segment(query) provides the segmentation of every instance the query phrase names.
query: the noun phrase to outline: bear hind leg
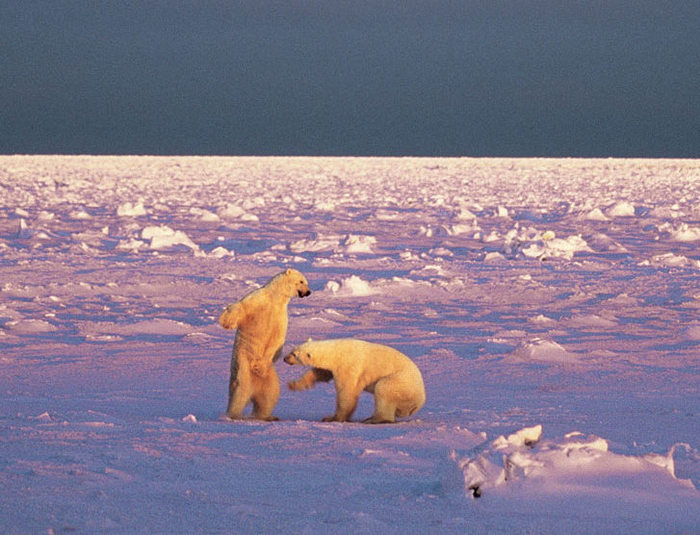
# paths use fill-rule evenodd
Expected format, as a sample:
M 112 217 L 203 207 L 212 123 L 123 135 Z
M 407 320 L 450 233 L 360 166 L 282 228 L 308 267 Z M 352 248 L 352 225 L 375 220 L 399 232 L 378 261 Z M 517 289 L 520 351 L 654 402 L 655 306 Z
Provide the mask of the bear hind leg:
M 252 379 L 248 363 L 245 358 L 239 359 L 234 348 L 231 363 L 231 368 L 229 382 L 229 397 L 226 416 L 231 419 L 241 419 L 246 405 L 250 402 L 253 391 Z
M 237 379 L 231 378 L 229 385 L 229 400 L 226 415 L 232 419 L 239 419 L 243 417 L 243 411 L 250 400 L 252 392 L 251 389 L 250 378 L 244 379 L 240 373 Z
M 265 377 L 257 377 L 254 379 L 255 383 L 254 391 L 251 398 L 253 403 L 253 408 L 252 417 L 258 419 L 269 421 L 275 421 L 279 418 L 272 416 L 272 412 L 277 403 L 280 393 L 279 380 L 273 365 L 271 365 L 269 370 Z
M 363 420 L 363 423 L 375 424 L 390 423 L 394 424 L 397 410 L 395 404 L 389 401 L 384 397 L 380 395 L 375 391 L 375 407 L 373 415 L 369 418 Z
M 379 424 L 380 423 L 394 423 L 397 413 L 397 404 L 395 399 L 396 389 L 395 381 L 388 379 L 382 379 L 375 384 L 374 389 L 374 398 L 375 404 L 373 416 L 363 421 L 363 423 Z

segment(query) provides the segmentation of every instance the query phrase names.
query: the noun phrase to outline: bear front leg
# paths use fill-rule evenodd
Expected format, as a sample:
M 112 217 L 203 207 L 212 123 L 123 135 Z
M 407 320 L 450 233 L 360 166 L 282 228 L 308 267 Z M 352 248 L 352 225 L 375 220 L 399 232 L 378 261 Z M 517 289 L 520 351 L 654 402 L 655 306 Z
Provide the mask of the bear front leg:
M 240 302 L 228 305 L 221 314 L 219 318 L 219 323 L 223 328 L 228 329 L 236 329 L 241 319 L 242 314 L 241 309 Z
M 336 378 L 336 389 L 337 393 L 336 404 L 336 413 L 331 417 L 325 417 L 322 421 L 327 422 L 331 421 L 344 422 L 349 421 L 357 406 L 359 396 L 359 392 L 354 389 L 342 386 L 338 386 Z
M 269 370 L 273 365 L 261 358 L 252 358 L 249 363 L 250 369 L 252 374 L 261 378 L 265 378 L 268 374 Z
M 332 372 L 318 368 L 313 368 L 305 373 L 297 380 L 289 382 L 288 385 L 289 389 L 295 391 L 307 390 L 312 388 L 316 382 L 328 382 L 334 378 Z

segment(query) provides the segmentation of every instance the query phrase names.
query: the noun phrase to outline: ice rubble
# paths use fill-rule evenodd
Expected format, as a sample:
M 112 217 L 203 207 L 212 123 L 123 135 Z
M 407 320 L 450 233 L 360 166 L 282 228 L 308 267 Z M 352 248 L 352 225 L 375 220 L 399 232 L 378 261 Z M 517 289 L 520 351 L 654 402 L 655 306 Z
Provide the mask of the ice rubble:
M 494 251 L 485 254 L 484 260 L 488 262 L 496 261 L 508 257 L 517 257 L 521 255 L 527 258 L 543 260 L 554 258 L 559 258 L 567 260 L 571 260 L 577 252 L 594 252 L 583 237 L 579 234 L 571 235 L 565 238 L 559 238 L 554 231 L 550 230 L 541 231 L 533 227 L 522 227 L 517 224 L 504 235 L 495 230 L 486 235 L 481 237 L 481 241 L 488 244 L 502 242 L 501 250 L 493 255 Z
M 486 445 L 477 448 L 470 455 L 460 459 L 453 449 L 451 456 L 463 473 L 465 493 L 477 498 L 509 485 L 518 485 L 518 492 L 525 495 L 569 493 L 584 495 L 590 493 L 590 488 L 597 488 L 599 493 L 645 492 L 667 492 L 680 493 L 696 490 L 690 480 L 676 478 L 674 466 L 674 454 L 677 448 L 691 449 L 689 445 L 680 443 L 672 446 L 666 455 L 650 454 L 639 456 L 629 456 L 611 452 L 605 439 L 575 431 L 566 434 L 558 440 L 542 440 L 542 424 L 522 429 L 506 437 L 502 435 Z
M 185 530 L 230 528 L 231 511 L 252 533 L 290 529 L 357 531 L 359 520 L 393 534 L 399 524 L 380 522 L 394 513 L 415 522 L 417 532 L 536 532 L 592 532 L 602 524 L 604 512 L 579 505 L 632 502 L 637 508 L 609 514 L 611 532 L 625 532 L 650 520 L 682 522 L 687 510 L 656 518 L 657 504 L 683 496 L 679 503 L 697 507 L 698 493 L 680 476 L 698 477 L 696 449 L 684 460 L 672 443 L 696 441 L 693 370 L 700 329 L 695 316 L 700 300 L 695 284 L 700 261 L 694 246 L 698 240 L 697 162 L 440 160 L 446 171 L 425 173 L 425 160 L 341 159 L 242 159 L 2 157 L 0 244 L 4 259 L 0 314 L 3 454 L 2 528 L 29 521 L 29 531 L 164 531 L 179 521 Z M 282 266 L 297 264 L 316 286 L 313 299 L 290 307 L 290 342 L 320 334 L 366 336 L 400 345 L 422 364 L 430 402 L 415 420 L 391 427 L 337 426 L 304 420 L 329 393 L 320 388 L 300 399 L 283 392 L 276 424 L 218 422 L 232 338 L 215 325 L 222 303 L 260 284 Z M 507 434 L 534 421 L 559 428 L 554 439 L 543 440 L 541 425 Z M 533 496 L 540 496 L 542 508 L 518 509 Z M 151 503 L 151 513 L 129 507 L 133 500 Z M 598 436 L 559 432 L 593 427 Z M 629 181 L 630 170 L 649 169 L 640 180 Z M 458 484 L 454 490 L 442 485 L 442 472 Z M 446 450 L 469 447 L 447 459 Z M 332 446 L 309 452 L 309 443 Z M 300 493 L 309 509 L 297 508 Z
M 297 240 L 289 244 L 289 251 L 296 254 L 305 253 L 332 252 L 339 254 L 374 254 L 374 248 L 377 243 L 376 237 L 368 235 L 362 235 L 348 234 L 343 236 L 339 235 L 321 235 L 314 238 Z

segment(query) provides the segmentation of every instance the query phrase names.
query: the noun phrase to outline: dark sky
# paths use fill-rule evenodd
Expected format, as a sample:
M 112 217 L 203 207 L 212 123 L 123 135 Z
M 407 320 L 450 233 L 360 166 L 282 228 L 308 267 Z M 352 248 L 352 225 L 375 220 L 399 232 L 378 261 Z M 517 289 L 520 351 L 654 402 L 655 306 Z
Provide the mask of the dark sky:
M 364 155 L 655 157 L 700 157 L 700 2 L 696 0 L 597 0 L 331 1 L 251 1 L 0 0 L 0 153 Z

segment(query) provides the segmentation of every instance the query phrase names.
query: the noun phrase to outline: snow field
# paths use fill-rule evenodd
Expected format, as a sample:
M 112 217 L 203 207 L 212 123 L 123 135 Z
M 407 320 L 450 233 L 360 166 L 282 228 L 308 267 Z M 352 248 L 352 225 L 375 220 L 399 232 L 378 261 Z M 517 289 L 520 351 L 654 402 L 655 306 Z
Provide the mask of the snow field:
M 6 533 L 114 532 L 253 532 L 536 533 L 691 533 L 700 525 L 698 426 L 700 166 L 697 161 L 287 158 L 201 158 L 4 156 L 0 158 L 0 382 L 1 456 L 0 525 Z M 287 348 L 307 339 L 352 336 L 392 345 L 414 359 L 424 374 L 429 400 L 415 418 L 392 426 L 335 425 L 318 422 L 333 411 L 334 391 L 329 384 L 301 394 L 283 390 L 273 423 L 223 421 L 232 334 L 215 325 L 222 308 L 288 265 L 301 270 L 311 282 L 312 296 L 291 302 Z M 370 415 L 372 399 L 364 394 L 355 419 Z M 283 386 L 296 371 L 277 363 Z

